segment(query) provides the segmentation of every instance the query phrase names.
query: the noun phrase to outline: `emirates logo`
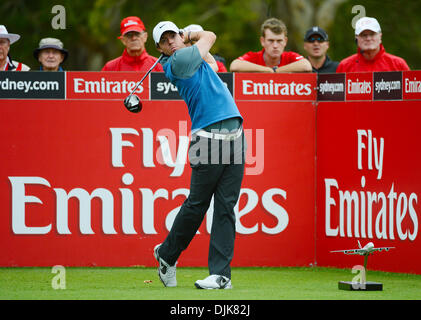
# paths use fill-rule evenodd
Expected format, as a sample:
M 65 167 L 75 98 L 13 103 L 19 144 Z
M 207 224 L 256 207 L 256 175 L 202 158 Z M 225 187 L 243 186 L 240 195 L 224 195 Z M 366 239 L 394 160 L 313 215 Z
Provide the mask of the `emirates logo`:
M 136 21 L 130 20 L 124 24 L 124 28 L 125 27 L 132 25 L 138 25 L 138 23 Z

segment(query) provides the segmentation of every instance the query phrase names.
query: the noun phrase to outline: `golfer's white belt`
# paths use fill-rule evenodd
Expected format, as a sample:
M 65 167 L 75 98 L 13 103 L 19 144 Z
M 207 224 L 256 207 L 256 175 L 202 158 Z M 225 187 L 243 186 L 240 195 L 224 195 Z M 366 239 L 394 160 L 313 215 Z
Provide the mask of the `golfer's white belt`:
M 241 127 L 234 133 L 230 133 L 224 134 L 209 132 L 204 130 L 200 130 L 197 132 L 195 134 L 202 137 L 219 140 L 225 140 L 230 141 L 235 140 L 241 136 L 242 132 L 242 127 Z

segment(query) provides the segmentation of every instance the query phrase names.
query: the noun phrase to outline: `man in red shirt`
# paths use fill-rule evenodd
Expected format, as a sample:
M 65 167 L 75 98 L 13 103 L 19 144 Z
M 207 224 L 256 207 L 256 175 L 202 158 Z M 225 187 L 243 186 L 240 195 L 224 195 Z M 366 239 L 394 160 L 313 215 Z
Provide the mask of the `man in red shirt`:
M 342 60 L 337 68 L 336 72 L 361 72 L 396 71 L 401 71 L 410 70 L 405 60 L 401 58 L 386 52 L 382 44 L 382 35 L 380 26 L 378 22 L 375 18 L 363 17 L 356 22 L 355 32 L 356 38 L 356 42 L 358 46 L 358 52 Z
M 251 51 L 236 59 L 230 64 L 230 72 L 265 72 L 269 73 L 302 72 L 312 72 L 312 68 L 310 62 L 301 55 L 294 52 L 285 52 L 284 50 L 287 44 L 287 29 L 285 25 L 281 20 L 274 18 L 269 18 L 261 25 L 261 34 L 260 41 L 263 48 L 260 52 L 253 52 Z
M 103 71 L 136 71 L 145 72 L 149 70 L 157 59 L 154 57 L 149 55 L 145 49 L 145 45 L 148 35 L 144 25 L 140 18 L 134 16 L 130 16 L 122 20 L 120 25 L 121 35 L 118 37 L 124 45 L 126 47 L 121 56 L 106 63 L 102 70 Z M 152 71 L 163 71 L 162 66 L 158 63 Z

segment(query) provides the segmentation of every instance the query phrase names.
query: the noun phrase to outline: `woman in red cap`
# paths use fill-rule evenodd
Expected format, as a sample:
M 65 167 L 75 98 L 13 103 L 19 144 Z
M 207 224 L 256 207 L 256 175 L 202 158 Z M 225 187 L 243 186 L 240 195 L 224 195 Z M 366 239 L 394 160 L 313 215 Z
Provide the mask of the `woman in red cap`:
M 125 48 L 121 56 L 106 63 L 102 70 L 103 71 L 136 71 L 145 72 L 149 70 L 157 59 L 147 53 L 145 46 L 148 35 L 144 25 L 140 18 L 134 16 L 123 18 L 120 25 L 121 35 L 118 37 L 124 45 Z M 163 71 L 162 65 L 158 64 L 152 71 Z

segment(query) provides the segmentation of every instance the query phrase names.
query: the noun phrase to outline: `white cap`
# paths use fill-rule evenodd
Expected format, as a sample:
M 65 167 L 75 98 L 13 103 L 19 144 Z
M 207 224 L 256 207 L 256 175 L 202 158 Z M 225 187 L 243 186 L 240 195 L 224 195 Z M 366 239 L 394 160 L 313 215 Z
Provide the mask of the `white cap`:
M 367 17 L 363 17 L 356 22 L 355 31 L 355 35 L 358 35 L 365 30 L 370 30 L 377 33 L 381 32 L 381 28 L 378 22 L 375 18 Z
M 9 39 L 10 43 L 11 44 L 19 40 L 20 39 L 20 35 L 16 34 L 9 33 L 4 25 L 0 25 L 0 38 L 5 38 Z
M 187 26 L 183 29 L 184 31 L 185 32 L 193 31 L 192 32 L 204 31 L 203 27 L 197 24 L 191 24 Z
M 161 21 L 154 27 L 153 32 L 153 37 L 155 44 L 158 44 L 160 40 L 163 33 L 167 31 L 172 31 L 178 33 L 180 32 L 180 30 L 173 22 L 169 21 Z

